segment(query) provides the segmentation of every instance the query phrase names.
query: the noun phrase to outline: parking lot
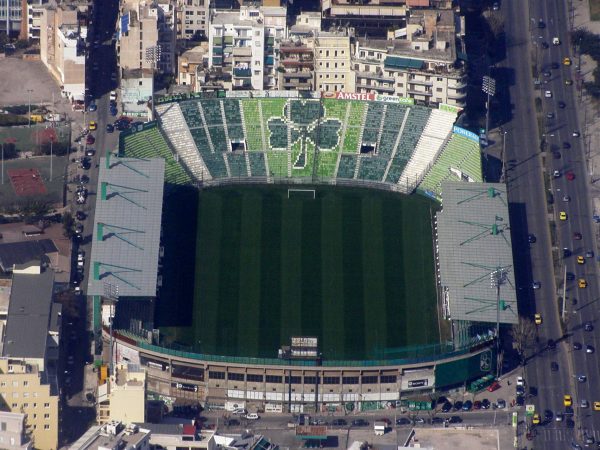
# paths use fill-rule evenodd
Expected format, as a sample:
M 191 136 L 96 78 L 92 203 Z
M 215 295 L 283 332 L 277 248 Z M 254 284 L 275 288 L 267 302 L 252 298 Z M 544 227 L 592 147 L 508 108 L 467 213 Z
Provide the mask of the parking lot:
M 53 96 L 55 104 L 67 102 L 61 96 L 59 85 L 57 84 L 41 61 L 25 61 L 16 57 L 9 57 L 2 60 L 0 66 L 0 106 L 28 104 L 30 98 L 32 105 L 39 104 L 52 104 Z M 14 88 L 18 85 L 18 89 Z

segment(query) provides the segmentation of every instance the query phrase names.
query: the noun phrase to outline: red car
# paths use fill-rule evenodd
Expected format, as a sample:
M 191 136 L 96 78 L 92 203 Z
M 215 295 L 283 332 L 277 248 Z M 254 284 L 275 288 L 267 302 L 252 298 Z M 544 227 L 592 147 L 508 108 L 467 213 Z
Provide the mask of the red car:
M 473 405 L 473 408 L 476 410 L 480 410 L 482 406 L 482 402 L 480 401 L 475 401 Z
M 567 180 L 572 181 L 575 179 L 575 176 L 573 172 L 569 171 L 570 172 L 567 172 L 565 176 L 566 176 Z
M 94 144 L 95 140 L 95 139 L 92 134 L 88 134 L 86 138 L 86 143 L 87 145 L 91 145 Z
M 496 381 L 489 386 L 488 386 L 487 390 L 490 392 L 493 392 L 501 388 L 501 385 Z
M 573 235 L 573 239 L 576 240 L 581 240 L 582 238 L 582 234 L 579 232 L 574 232 Z

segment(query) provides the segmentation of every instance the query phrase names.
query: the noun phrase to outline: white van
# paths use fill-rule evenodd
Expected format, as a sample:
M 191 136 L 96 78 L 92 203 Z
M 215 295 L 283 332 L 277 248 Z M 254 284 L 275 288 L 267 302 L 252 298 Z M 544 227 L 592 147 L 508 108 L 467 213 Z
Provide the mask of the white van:
M 237 415 L 245 415 L 247 414 L 247 410 L 244 408 L 237 408 L 232 411 L 232 414 Z
M 382 436 L 386 433 L 387 429 L 387 424 L 384 422 L 380 421 L 376 421 L 375 423 L 374 421 L 374 432 L 376 436 Z

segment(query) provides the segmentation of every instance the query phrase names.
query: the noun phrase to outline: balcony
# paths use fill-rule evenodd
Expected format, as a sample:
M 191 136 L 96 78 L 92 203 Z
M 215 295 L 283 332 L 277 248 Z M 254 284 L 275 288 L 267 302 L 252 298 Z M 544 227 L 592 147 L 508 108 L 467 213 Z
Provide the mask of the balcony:
M 240 56 L 246 56 L 251 57 L 252 55 L 252 48 L 250 47 L 236 47 L 232 48 L 233 56 L 237 57 Z
M 251 76 L 251 69 L 246 69 L 234 68 L 233 70 L 233 74 L 235 77 L 242 78 L 250 78 Z
M 313 50 L 307 47 L 284 46 L 280 47 L 280 53 L 293 54 L 312 54 Z
M 384 76 L 384 73 L 369 72 L 355 71 L 357 78 L 362 78 L 369 79 L 378 80 L 390 83 L 394 83 L 395 81 L 394 77 L 390 77 Z
M 422 91 L 411 89 L 410 86 L 407 90 L 407 93 L 410 94 L 416 95 L 425 96 L 431 97 L 433 94 L 430 90 L 426 91 Z
M 313 70 L 314 66 L 314 62 L 311 60 L 305 59 L 307 60 L 289 59 L 285 59 L 280 61 L 281 64 L 286 67 L 307 67 Z
M 468 86 L 466 80 L 461 78 L 457 80 L 453 79 L 449 79 L 448 82 L 448 88 L 451 89 L 462 89 Z
M 292 79 L 293 80 L 287 80 L 282 83 L 282 87 L 285 89 L 310 90 L 312 89 L 312 80 L 306 81 L 304 81 Z
M 414 79 L 409 78 L 408 83 L 411 84 L 415 84 L 415 85 L 431 87 L 433 86 L 433 82 L 424 80 Z
M 389 93 L 394 93 L 395 91 L 394 87 L 393 86 L 381 85 L 370 85 L 358 82 L 357 81 L 356 87 L 360 89 L 373 90 L 380 92 Z
M 458 99 L 456 100 L 464 99 L 467 95 L 466 89 L 463 91 L 456 91 L 454 92 L 448 89 L 447 96 L 450 99 Z
M 305 79 L 312 79 L 313 75 L 311 72 L 287 72 L 282 74 L 285 81 L 290 80 L 294 78 Z

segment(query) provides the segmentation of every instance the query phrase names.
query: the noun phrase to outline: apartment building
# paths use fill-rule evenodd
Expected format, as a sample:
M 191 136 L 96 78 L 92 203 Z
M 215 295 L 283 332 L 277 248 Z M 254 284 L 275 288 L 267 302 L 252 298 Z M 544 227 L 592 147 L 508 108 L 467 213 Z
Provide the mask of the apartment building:
M 7 33 L 12 37 L 18 37 L 21 39 L 26 38 L 27 34 L 27 29 L 26 20 L 23 20 L 26 16 L 27 11 L 23 4 L 22 0 L 0 0 L 0 33 Z
M 125 425 L 118 421 L 114 421 L 100 426 L 95 426 L 89 429 L 74 443 L 69 448 L 69 450 L 99 450 L 116 449 L 139 450 L 149 450 L 151 447 L 150 443 L 151 431 L 134 424 L 129 424 Z
M 458 58 L 457 41 L 460 46 L 464 30 L 457 29 L 456 13 L 451 10 L 420 10 L 412 12 L 407 24 L 406 35 L 397 37 L 391 33 L 388 39 L 370 39 L 358 38 L 355 43 L 352 58 L 352 68 L 354 72 L 356 92 L 377 93 L 413 98 L 417 103 L 434 105 L 444 103 L 464 108 L 466 100 L 467 77 L 464 62 Z
M 212 16 L 209 31 L 209 52 L 208 63 L 210 68 L 216 68 L 232 75 L 232 89 L 254 89 L 259 90 L 276 88 L 278 79 L 276 72 L 280 42 L 287 36 L 286 13 L 286 7 L 264 7 L 242 6 L 239 11 L 215 11 Z
M 314 38 L 307 42 L 299 39 L 282 41 L 280 47 L 280 59 L 278 69 L 278 85 L 280 90 L 314 90 Z
M 25 423 L 26 415 L 22 413 L 13 413 L 4 411 L 0 411 L 0 448 L 11 450 L 29 450 L 33 449 L 33 444 L 29 435 L 25 429 Z
M 177 40 L 196 40 L 207 36 L 209 25 L 209 15 L 210 0 L 177 0 Z
M 314 83 L 316 90 L 328 92 L 339 91 L 354 92 L 355 88 L 354 77 L 351 68 L 351 53 L 350 36 L 344 32 L 317 32 L 314 41 Z
M 114 372 L 106 382 L 98 387 L 97 400 L 97 422 L 102 424 L 114 421 L 126 423 L 141 422 L 145 421 L 146 374 L 140 366 L 130 364 L 116 364 Z
M 143 1 L 130 0 L 122 3 L 118 23 L 118 32 L 117 51 L 119 62 L 119 66 L 122 70 L 145 69 L 154 69 L 161 73 L 175 73 L 175 32 L 176 8 L 167 0 L 162 0 L 152 3 Z
M 372 0 L 368 2 L 358 2 L 354 0 L 321 0 L 321 6 L 323 29 L 330 31 L 344 29 L 354 36 L 385 37 L 388 30 L 395 30 L 405 27 L 407 7 L 407 0 Z
M 85 44 L 87 36 L 86 15 L 88 6 L 73 4 L 63 4 L 56 6 L 40 7 L 40 54 L 41 60 L 50 73 L 63 88 L 63 95 L 73 101 L 83 101 L 85 90 Z
M 44 7 L 48 4 L 48 0 L 28 0 L 26 4 L 27 4 L 26 16 L 27 20 L 23 22 L 26 29 L 27 38 L 35 41 L 39 41 L 40 37 L 41 29 L 41 19 L 43 12 Z
M 59 392 L 57 382 L 57 375 L 61 305 L 52 301 L 54 282 L 54 275 L 52 270 L 42 268 L 38 262 L 15 267 L 13 273 L 13 282 L 10 295 L 8 314 L 1 344 L 2 352 L 0 359 L 0 397 L 3 409 L 13 413 L 25 414 L 26 433 L 30 435 L 35 448 L 46 450 L 56 449 L 58 445 Z

